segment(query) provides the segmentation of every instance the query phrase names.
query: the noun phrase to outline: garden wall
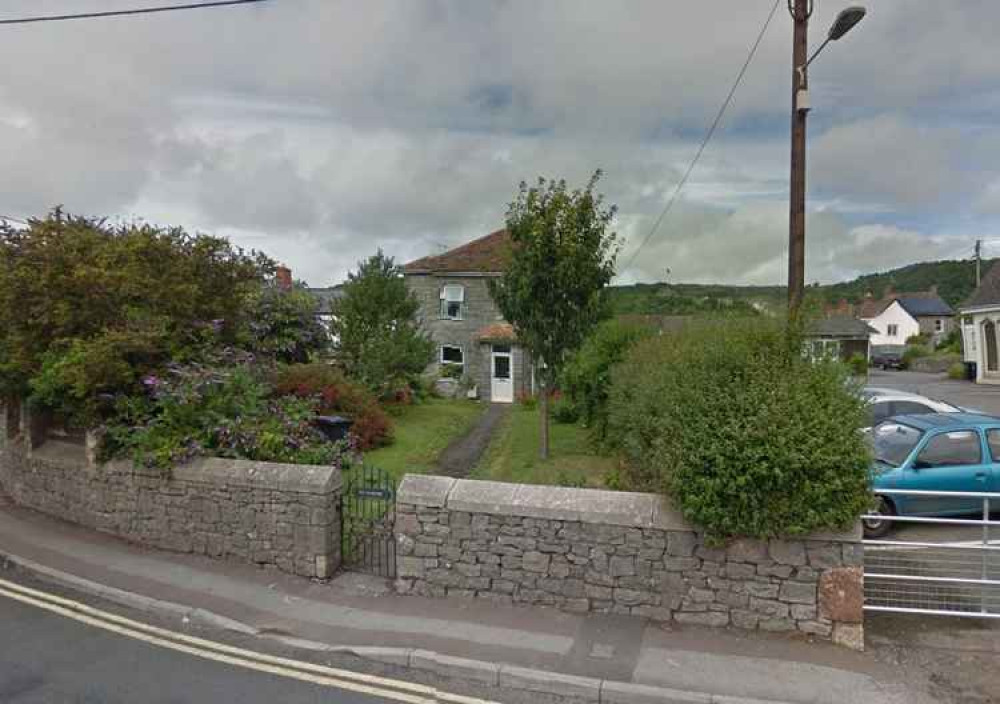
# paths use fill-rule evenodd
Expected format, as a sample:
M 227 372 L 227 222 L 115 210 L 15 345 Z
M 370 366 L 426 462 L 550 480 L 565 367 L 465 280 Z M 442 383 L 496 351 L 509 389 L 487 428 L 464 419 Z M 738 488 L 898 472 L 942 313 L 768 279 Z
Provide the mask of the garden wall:
M 709 547 L 700 533 L 655 495 L 474 481 L 431 476 L 406 475 L 397 497 L 397 592 L 427 596 L 486 599 L 498 602 L 548 605 L 579 612 L 612 612 L 695 625 L 804 633 L 860 649 L 863 645 L 862 614 L 862 555 L 860 527 L 846 534 L 826 534 L 786 540 L 740 540 L 723 547 Z
M 0 435 L 0 486 L 19 504 L 59 518 L 152 547 L 188 553 L 237 558 L 303 576 L 325 578 L 333 575 L 340 563 L 340 471 L 334 467 L 279 464 L 209 458 L 198 459 L 167 472 L 136 467 L 129 461 L 118 461 L 100 465 L 88 460 L 89 449 L 79 444 L 41 439 L 37 422 L 32 428 L 31 414 L 20 411 L 18 427 L 7 423 L 7 410 Z

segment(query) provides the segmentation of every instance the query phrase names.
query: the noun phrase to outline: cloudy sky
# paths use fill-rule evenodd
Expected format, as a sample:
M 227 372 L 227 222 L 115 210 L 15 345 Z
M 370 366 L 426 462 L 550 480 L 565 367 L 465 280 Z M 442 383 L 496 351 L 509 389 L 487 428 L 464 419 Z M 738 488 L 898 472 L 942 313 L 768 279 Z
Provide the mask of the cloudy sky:
M 663 208 L 746 55 L 774 0 L 593 0 L 395 0 L 271 0 L 260 5 L 114 19 L 0 27 L 0 214 L 17 217 L 41 214 L 57 203 L 76 213 L 141 219 L 227 235 L 240 245 L 263 249 L 313 285 L 330 285 L 379 245 L 403 262 L 495 230 L 520 180 L 553 175 L 580 184 L 598 166 L 607 172 L 601 188 L 621 209 L 615 228 L 625 239 L 623 265 Z M 807 280 L 827 282 L 920 260 L 971 255 L 974 238 L 1000 236 L 1000 63 L 996 41 L 1000 4 L 994 0 L 868 0 L 869 15 L 851 34 L 827 49 L 811 68 Z M 788 148 L 791 24 L 783 2 L 729 111 L 673 211 L 620 281 L 669 279 L 689 282 L 782 283 L 786 274 Z M 8 0 L 0 17 L 170 4 L 174 0 Z M 815 45 L 847 0 L 816 0 L 810 44 Z

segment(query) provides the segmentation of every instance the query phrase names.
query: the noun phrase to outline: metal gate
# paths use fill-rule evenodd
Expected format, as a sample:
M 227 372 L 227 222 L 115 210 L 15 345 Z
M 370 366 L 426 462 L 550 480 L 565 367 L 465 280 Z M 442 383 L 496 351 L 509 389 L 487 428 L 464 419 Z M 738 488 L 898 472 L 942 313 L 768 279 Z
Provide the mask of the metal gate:
M 345 483 L 341 500 L 341 520 L 342 564 L 345 569 L 387 577 L 395 577 L 396 558 L 394 529 L 395 515 L 395 481 L 391 474 L 375 467 L 359 466 L 345 472 Z
M 991 529 L 1000 526 L 1000 520 L 991 520 L 991 509 L 1000 510 L 1000 493 L 919 491 L 913 490 L 879 490 L 879 494 L 891 500 L 895 497 L 907 497 L 950 502 L 960 500 L 982 505 L 980 513 L 961 518 L 944 518 L 885 514 L 867 515 L 862 518 L 893 521 L 893 529 L 885 539 L 864 539 L 864 586 L 866 611 L 908 613 L 986 618 L 1000 618 L 1000 539 L 990 540 Z M 999 539 L 1000 531 L 993 530 L 993 535 Z

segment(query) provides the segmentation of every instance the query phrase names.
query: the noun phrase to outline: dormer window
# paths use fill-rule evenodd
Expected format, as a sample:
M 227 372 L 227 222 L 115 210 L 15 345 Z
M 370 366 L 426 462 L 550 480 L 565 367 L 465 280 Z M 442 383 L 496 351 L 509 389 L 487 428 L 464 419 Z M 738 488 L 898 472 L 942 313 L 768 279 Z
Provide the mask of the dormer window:
M 440 317 L 445 319 L 456 320 L 463 320 L 464 287 L 460 285 L 447 285 L 442 287 L 440 295 Z

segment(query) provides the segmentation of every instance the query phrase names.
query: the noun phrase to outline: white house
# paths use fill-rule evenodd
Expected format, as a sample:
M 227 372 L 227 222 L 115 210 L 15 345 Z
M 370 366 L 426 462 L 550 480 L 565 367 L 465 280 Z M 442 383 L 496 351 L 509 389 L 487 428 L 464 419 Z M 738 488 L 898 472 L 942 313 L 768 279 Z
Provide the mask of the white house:
M 976 366 L 976 383 L 1000 384 L 1000 365 L 998 361 L 998 330 L 1000 326 L 1000 263 L 994 265 L 982 280 L 979 286 L 959 310 L 962 322 L 963 352 L 965 361 Z
M 954 326 L 954 311 L 937 293 L 935 286 L 930 291 L 914 293 L 889 293 L 880 301 L 869 298 L 862 303 L 858 317 L 872 327 L 876 331 L 871 335 L 870 342 L 871 346 L 896 345 L 904 345 L 909 338 L 924 333 L 936 344 L 951 332 Z

